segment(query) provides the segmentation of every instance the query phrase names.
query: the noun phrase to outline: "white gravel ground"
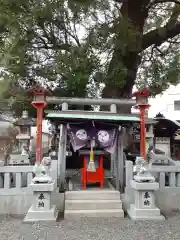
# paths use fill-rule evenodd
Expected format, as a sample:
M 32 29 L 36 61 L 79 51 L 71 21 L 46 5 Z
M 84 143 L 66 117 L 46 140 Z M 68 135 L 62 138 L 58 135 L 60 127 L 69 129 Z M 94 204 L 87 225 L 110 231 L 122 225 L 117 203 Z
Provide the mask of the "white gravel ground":
M 127 218 L 123 219 L 99 219 L 95 218 L 85 219 L 76 219 L 76 221 L 68 221 L 62 220 L 58 222 L 54 223 L 50 223 L 46 222 L 42 223 L 26 224 L 22 222 L 23 217 L 21 216 L 16 217 L 10 216 L 0 216 L 0 240 L 6 240 L 10 239 L 15 240 L 19 239 L 24 240 L 81 240 L 148 240 L 180 240 L 180 213 L 174 214 L 164 221 L 132 221 Z

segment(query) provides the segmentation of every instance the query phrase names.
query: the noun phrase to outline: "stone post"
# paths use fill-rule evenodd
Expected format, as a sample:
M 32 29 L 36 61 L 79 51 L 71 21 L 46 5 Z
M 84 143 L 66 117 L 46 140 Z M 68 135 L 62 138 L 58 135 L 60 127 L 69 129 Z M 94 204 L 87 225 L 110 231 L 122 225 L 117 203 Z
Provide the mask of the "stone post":
M 136 220 L 164 220 L 165 218 L 160 213 L 160 209 L 156 207 L 155 202 L 155 191 L 159 189 L 159 183 L 155 182 L 137 182 L 134 180 L 132 180 L 130 184 L 131 184 L 131 187 L 134 191 L 135 203 L 130 205 L 130 207 L 128 210 L 128 214 L 131 219 Z
M 60 191 L 64 192 L 65 188 L 64 184 L 65 182 L 66 164 L 66 151 L 67 133 L 67 128 L 66 124 L 60 124 L 59 128 L 60 130 L 59 146 L 58 151 L 58 174 L 57 178 L 58 180 L 58 184 Z M 68 109 L 68 105 L 65 101 L 62 105 L 62 111 L 67 111 Z
M 33 191 L 34 201 L 27 214 L 25 218 L 24 217 L 24 222 L 28 222 L 47 221 L 56 221 L 57 216 L 56 211 L 56 207 L 52 205 L 51 199 L 51 195 L 55 188 L 55 181 L 51 182 L 53 183 L 31 183 L 30 186 L 31 187 Z
M 180 173 L 177 173 L 176 180 L 176 186 L 179 187 L 180 187 Z
M 133 180 L 133 162 L 132 161 L 128 161 L 127 159 L 126 164 L 126 187 L 130 187 L 131 180 Z
M 32 179 L 32 182 L 29 187 L 32 188 L 34 198 L 33 201 L 32 206 L 30 207 L 26 216 L 24 219 L 24 222 L 28 222 L 47 221 L 56 221 L 57 216 L 56 207 L 52 205 L 52 192 L 55 190 L 56 186 L 55 182 L 50 175 L 51 169 L 51 161 L 52 161 L 50 157 L 44 157 L 40 165 L 35 165 L 34 168 L 34 172 L 36 176 Z
M 114 176 L 116 175 L 115 170 L 116 166 L 115 166 L 117 159 L 117 143 L 116 145 L 116 149 L 115 153 L 111 154 L 111 176 L 115 177 Z M 116 104 L 111 104 L 110 107 L 110 112 L 115 113 L 117 113 L 117 108 Z

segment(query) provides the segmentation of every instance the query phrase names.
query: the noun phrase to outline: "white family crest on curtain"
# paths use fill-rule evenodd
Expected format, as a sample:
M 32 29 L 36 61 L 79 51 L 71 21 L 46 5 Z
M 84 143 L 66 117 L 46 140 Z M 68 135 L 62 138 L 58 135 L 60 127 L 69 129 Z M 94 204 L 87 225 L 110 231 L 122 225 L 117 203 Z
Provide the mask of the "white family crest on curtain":
M 75 151 L 76 151 L 87 145 L 90 140 L 95 139 L 96 142 L 106 151 L 110 153 L 114 153 L 116 146 L 119 127 L 119 126 L 114 124 L 110 124 L 97 122 L 88 122 L 84 123 L 74 123 L 68 124 L 68 135 L 71 141 L 72 146 L 74 150 Z
M 85 140 L 88 138 L 88 135 L 85 129 L 81 129 L 76 132 L 76 137 L 79 139 L 84 141 Z
M 104 130 L 101 130 L 97 132 L 98 137 L 98 141 L 101 143 L 105 143 L 108 142 L 110 137 L 108 132 Z
M 91 122 L 87 122 L 89 123 L 72 123 L 68 124 L 68 135 L 71 141 L 71 142 L 73 149 L 75 152 L 80 149 L 86 145 L 87 145 L 88 141 L 90 141 L 92 137 L 93 133 L 93 126 Z
M 96 137 L 96 142 L 106 151 L 110 153 L 114 153 L 116 148 L 117 139 L 119 127 L 118 125 L 105 123 L 94 122 L 95 130 L 96 130 L 96 134 L 95 139 Z

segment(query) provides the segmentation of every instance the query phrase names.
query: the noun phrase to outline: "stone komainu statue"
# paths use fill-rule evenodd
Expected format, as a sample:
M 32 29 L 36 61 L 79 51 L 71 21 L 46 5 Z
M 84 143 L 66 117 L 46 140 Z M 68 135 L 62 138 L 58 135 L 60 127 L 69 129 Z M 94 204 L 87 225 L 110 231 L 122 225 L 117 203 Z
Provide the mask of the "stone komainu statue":
M 41 164 L 35 164 L 34 169 L 34 174 L 36 175 L 34 179 L 33 177 L 33 183 L 44 183 L 51 182 L 52 180 L 50 176 L 51 161 L 52 161 L 50 156 L 48 157 L 44 157 L 42 160 Z

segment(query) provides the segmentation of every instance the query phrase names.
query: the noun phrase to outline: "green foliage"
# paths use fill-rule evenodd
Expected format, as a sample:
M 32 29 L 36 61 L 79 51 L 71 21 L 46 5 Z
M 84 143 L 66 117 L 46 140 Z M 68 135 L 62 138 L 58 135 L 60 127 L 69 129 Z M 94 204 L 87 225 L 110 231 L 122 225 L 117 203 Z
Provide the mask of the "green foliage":
M 32 97 L 25 89 L 15 84 L 14 85 L 15 81 L 13 82 L 8 80 L 8 78 L 5 79 L 7 80 L 1 80 L 0 82 L 1 86 L 0 91 L 0 101 L 1 111 L 6 111 L 13 110 L 13 112 L 16 117 L 20 117 L 22 116 L 22 112 L 23 110 L 27 110 L 29 112 L 30 116 L 35 117 L 36 115 L 36 111 L 32 105 L 31 106 Z
M 167 67 L 166 72 L 165 78 L 168 80 L 166 81 L 173 85 L 177 85 L 175 84 L 179 81 L 180 75 L 180 55 L 178 52 L 177 55 L 173 55 L 169 62 L 169 66 Z
M 167 49 L 166 55 L 161 52 L 162 56 L 159 56 L 159 50 L 155 49 L 153 50 L 157 53 L 153 53 L 154 55 L 149 63 L 147 67 L 141 76 L 139 75 L 142 80 L 140 83 L 141 84 L 143 83 L 151 89 L 152 96 L 157 96 L 155 95 L 160 94 L 167 89 L 171 85 L 176 85 L 179 83 L 180 75 L 180 61 L 179 48 L 171 50 L 171 49 L 170 45 L 169 47 L 167 46 L 168 51 Z
M 137 86 L 148 85 L 151 89 L 153 95 L 160 93 L 167 88 L 171 84 L 177 84 L 179 77 L 179 53 L 178 32 L 175 36 L 168 38 L 161 42 L 156 42 L 156 37 L 150 46 L 146 49 L 142 49 L 143 36 L 154 29 L 165 26 L 169 20 L 172 27 L 179 23 L 179 7 L 169 3 L 154 4 L 143 6 L 135 7 L 133 13 L 133 8 L 126 12 L 125 8 L 113 0 L 36 0 L 0 0 L 0 57 L 1 79 L 4 79 L 0 93 L 0 99 L 6 98 L 10 107 L 14 110 L 16 115 L 19 115 L 23 108 L 27 109 L 30 100 L 26 98 L 26 90 L 35 83 L 40 82 L 50 87 L 55 95 L 59 96 L 76 97 L 83 97 L 88 96 L 95 97 L 101 93 L 103 84 L 109 86 L 109 91 L 113 93 L 112 89 L 118 92 L 123 91 L 123 87 L 130 81 L 131 90 L 136 79 Z M 5 96 L 9 89 L 13 89 L 16 84 L 15 93 Z M 133 0 L 129 0 L 128 4 L 132 4 Z M 137 6 L 142 2 L 137 0 Z M 149 6 L 147 14 L 144 13 Z

